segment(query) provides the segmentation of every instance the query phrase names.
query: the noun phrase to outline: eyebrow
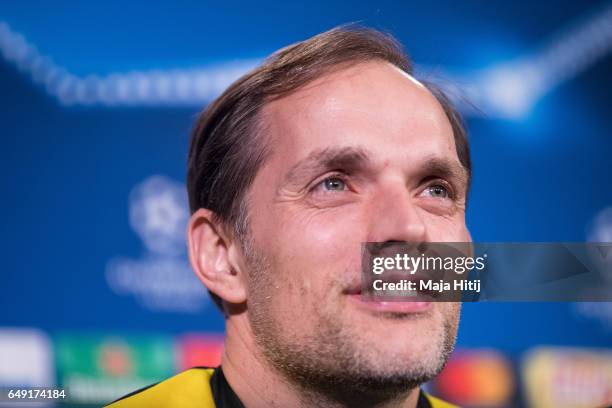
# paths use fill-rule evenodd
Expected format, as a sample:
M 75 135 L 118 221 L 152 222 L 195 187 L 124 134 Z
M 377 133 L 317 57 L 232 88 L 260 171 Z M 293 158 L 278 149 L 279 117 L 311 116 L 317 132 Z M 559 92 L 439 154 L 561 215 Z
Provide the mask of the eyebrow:
M 368 151 L 362 148 L 352 147 L 331 147 L 314 151 L 294 165 L 288 172 L 285 180 L 290 183 L 296 183 L 306 178 L 317 174 L 322 171 L 327 171 L 335 169 L 340 169 L 349 172 L 366 167 L 371 166 L 372 164 Z
M 434 176 L 454 181 L 465 190 L 467 190 L 469 183 L 469 177 L 468 172 L 460 163 L 436 156 L 426 157 L 418 172 L 424 176 Z
M 374 167 L 369 151 L 359 147 L 330 147 L 311 152 L 308 156 L 298 162 L 288 171 L 285 182 L 298 184 L 311 177 L 318 175 L 322 172 L 336 169 L 348 172 L 355 172 Z M 458 162 L 437 156 L 426 156 L 419 167 L 417 173 L 421 178 L 433 176 L 453 181 L 466 192 L 469 184 L 469 176 L 467 170 Z

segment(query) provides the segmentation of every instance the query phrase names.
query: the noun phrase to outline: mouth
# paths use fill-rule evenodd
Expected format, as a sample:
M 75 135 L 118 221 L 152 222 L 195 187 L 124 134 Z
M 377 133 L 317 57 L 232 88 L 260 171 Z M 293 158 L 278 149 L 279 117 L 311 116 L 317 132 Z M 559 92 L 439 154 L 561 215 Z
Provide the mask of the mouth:
M 350 302 L 362 309 L 372 312 L 403 314 L 413 314 L 426 312 L 433 308 L 436 294 L 429 291 L 395 291 L 391 292 L 383 291 L 377 295 L 373 295 L 370 293 L 363 293 L 361 284 L 353 284 L 342 293 L 348 297 Z

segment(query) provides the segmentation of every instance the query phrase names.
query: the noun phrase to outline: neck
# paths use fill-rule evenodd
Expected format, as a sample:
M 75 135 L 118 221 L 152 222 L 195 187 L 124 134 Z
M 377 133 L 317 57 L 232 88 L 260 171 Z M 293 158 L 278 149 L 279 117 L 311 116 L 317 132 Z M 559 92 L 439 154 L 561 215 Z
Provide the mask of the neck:
M 307 387 L 295 383 L 280 372 L 264 357 L 255 341 L 247 318 L 245 314 L 229 316 L 226 321 L 226 338 L 222 361 L 223 372 L 229 384 L 247 408 L 280 407 L 353 407 L 358 406 L 383 408 L 392 407 L 413 408 L 417 406 L 419 394 L 418 387 L 403 393 L 388 395 L 378 395 L 366 392 L 344 390 L 333 386 L 319 386 Z

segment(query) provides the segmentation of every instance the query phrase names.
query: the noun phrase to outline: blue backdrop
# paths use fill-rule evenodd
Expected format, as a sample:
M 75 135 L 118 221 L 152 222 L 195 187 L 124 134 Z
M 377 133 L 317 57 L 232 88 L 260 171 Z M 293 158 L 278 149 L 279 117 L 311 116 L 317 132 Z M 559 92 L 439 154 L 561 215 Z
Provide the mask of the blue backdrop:
M 63 1 L 4 3 L 0 10 L 0 176 L 3 193 L 0 202 L 3 264 L 0 291 L 0 327 L 37 328 L 51 336 L 66 332 L 180 334 L 186 332 L 222 332 L 223 321 L 188 268 L 183 247 L 184 220 L 187 215 L 183 188 L 189 132 L 196 113 L 235 77 L 278 48 L 343 23 L 358 22 L 390 31 L 404 44 L 422 76 L 458 86 L 479 109 L 458 100 L 459 90 L 452 90 L 467 121 L 473 153 L 474 180 L 468 206 L 468 224 L 475 241 L 559 241 L 612 240 L 612 148 L 612 124 L 609 99 L 612 92 L 612 3 L 599 1 L 507 2 L 431 0 L 426 2 L 350 1 L 332 0 L 324 3 L 187 1 L 162 4 L 141 1 L 92 3 Z M 515 360 L 536 344 L 612 348 L 612 308 L 608 305 L 491 303 L 464 305 L 458 345 L 464 348 L 494 347 Z

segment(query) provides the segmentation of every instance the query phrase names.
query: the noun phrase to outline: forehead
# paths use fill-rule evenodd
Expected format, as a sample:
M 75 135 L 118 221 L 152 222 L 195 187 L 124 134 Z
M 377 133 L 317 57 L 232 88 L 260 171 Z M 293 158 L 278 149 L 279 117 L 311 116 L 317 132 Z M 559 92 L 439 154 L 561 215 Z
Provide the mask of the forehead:
M 272 161 L 290 163 L 299 160 L 310 152 L 332 146 L 358 146 L 366 148 L 382 160 L 403 162 L 421 156 L 450 157 L 458 161 L 452 129 L 447 117 L 436 98 L 421 84 L 409 75 L 387 62 L 373 61 L 354 65 L 331 72 L 293 93 L 287 96 L 266 104 L 262 110 L 262 119 L 271 143 Z

